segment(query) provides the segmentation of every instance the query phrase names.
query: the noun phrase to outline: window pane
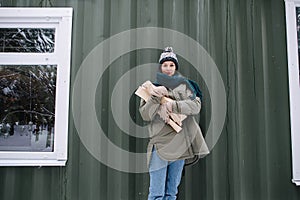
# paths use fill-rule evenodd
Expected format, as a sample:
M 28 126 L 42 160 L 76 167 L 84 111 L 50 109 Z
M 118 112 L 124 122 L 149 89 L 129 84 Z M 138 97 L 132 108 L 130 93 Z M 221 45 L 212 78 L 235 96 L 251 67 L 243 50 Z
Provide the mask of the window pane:
M 57 65 L 52 65 L 14 66 L 0 65 L 0 121 L 0 150 L 5 151 L 53 151 L 54 132 L 55 106 L 56 78 L 57 76 Z
M 0 28 L 0 52 L 12 52 L 27 53 L 25 52 L 34 53 L 53 53 L 55 44 L 55 28 Z

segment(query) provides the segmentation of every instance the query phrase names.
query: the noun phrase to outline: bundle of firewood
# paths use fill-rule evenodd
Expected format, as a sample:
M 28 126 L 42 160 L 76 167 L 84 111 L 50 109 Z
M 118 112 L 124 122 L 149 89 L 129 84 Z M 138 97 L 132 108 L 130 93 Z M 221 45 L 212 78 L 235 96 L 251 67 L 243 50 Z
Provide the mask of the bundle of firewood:
M 182 130 L 181 125 L 182 127 L 182 122 L 187 116 L 182 114 L 170 113 L 170 119 L 168 123 L 177 133 L 181 131 Z M 150 98 L 151 95 L 149 91 L 155 87 L 150 81 L 146 81 L 142 86 L 139 86 L 135 93 L 136 95 L 140 97 L 146 101 Z M 162 98 L 160 103 L 162 104 L 167 102 L 174 101 L 174 100 L 164 96 Z

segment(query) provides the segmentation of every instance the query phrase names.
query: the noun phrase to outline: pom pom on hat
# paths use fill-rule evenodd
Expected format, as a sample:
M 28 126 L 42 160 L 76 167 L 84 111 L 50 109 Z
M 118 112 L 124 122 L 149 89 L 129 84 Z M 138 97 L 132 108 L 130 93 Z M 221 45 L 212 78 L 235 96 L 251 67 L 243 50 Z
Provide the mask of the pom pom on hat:
M 171 61 L 175 63 L 176 69 L 177 70 L 178 70 L 179 64 L 178 65 L 178 60 L 176 55 L 173 51 L 173 48 L 171 47 L 166 47 L 163 52 L 164 53 L 161 53 L 159 61 L 160 65 L 161 64 L 166 61 Z

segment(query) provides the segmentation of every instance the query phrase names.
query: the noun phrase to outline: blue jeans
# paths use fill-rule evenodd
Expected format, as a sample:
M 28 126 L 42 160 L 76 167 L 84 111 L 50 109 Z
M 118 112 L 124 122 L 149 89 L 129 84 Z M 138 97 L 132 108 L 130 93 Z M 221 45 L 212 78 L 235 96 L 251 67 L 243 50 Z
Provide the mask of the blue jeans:
M 184 160 L 179 160 L 171 162 L 163 160 L 158 156 L 156 151 L 154 150 L 152 153 L 152 155 L 149 166 L 150 180 L 150 184 L 149 191 L 148 200 L 176 200 L 176 196 L 178 192 L 178 187 L 180 183 L 181 179 L 182 172 L 184 165 Z

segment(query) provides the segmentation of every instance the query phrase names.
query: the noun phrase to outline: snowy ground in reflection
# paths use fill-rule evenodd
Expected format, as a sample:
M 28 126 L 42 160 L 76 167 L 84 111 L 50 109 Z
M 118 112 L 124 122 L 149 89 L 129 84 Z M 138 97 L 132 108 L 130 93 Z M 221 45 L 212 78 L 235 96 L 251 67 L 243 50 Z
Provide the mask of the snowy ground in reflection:
M 0 150 L 5 151 L 43 151 L 41 152 L 53 151 L 53 131 L 49 132 L 46 126 L 45 130 L 39 130 L 35 133 L 36 132 L 31 131 L 29 126 L 27 125 L 18 125 L 20 126 L 15 125 L 14 128 L 14 134 L 12 135 L 6 134 L 2 134 L 0 138 Z M 35 127 L 33 124 L 32 130 L 34 131 Z

